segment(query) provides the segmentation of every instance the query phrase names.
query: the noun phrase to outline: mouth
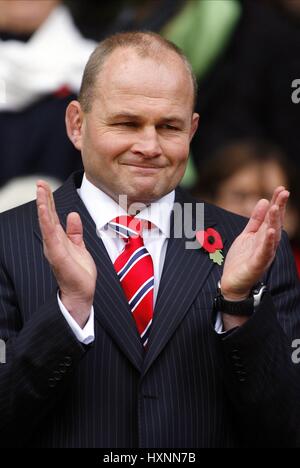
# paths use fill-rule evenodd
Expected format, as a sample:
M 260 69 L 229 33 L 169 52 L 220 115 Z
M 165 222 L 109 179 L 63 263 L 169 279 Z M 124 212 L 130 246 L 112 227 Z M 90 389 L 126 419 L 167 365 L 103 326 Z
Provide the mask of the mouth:
M 132 163 L 123 163 L 122 165 L 126 166 L 136 172 L 148 174 L 154 174 L 160 171 L 160 170 L 164 168 L 161 166 L 146 164 Z

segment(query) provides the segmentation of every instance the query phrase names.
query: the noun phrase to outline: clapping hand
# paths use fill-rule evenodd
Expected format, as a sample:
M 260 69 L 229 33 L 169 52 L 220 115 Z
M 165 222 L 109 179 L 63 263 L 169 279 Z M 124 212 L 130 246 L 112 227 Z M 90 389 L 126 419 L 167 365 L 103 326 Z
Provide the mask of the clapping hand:
M 46 182 L 40 180 L 37 184 L 37 203 L 39 222 L 43 240 L 44 253 L 51 266 L 57 281 L 60 292 L 60 299 L 68 311 L 82 328 L 87 322 L 93 301 L 97 274 L 96 266 L 93 259 L 85 246 L 83 239 L 83 229 L 81 220 L 79 214 L 74 212 L 68 215 L 67 219 L 66 232 L 62 227 L 57 214 L 53 197 L 50 187 Z
M 241 300 L 249 295 L 252 288 L 259 280 L 274 260 L 277 248 L 281 238 L 286 206 L 289 196 L 289 192 L 283 187 L 278 187 L 274 192 L 271 203 L 264 199 L 260 200 L 256 205 L 249 221 L 242 233 L 235 239 L 226 257 L 221 284 L 223 295 L 230 300 Z

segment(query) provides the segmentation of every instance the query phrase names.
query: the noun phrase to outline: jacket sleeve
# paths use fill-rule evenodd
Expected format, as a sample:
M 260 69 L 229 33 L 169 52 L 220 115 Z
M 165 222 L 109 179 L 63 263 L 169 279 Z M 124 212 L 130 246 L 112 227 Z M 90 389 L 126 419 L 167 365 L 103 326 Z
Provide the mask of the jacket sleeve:
M 2 363 L 0 363 L 0 447 L 13 447 L 22 446 L 30 436 L 36 425 L 44 416 L 48 414 L 57 401 L 67 390 L 72 380 L 72 372 L 88 348 L 78 342 L 60 311 L 55 293 L 37 310 L 32 315 L 26 323 L 22 323 L 21 313 L 18 306 L 13 284 L 3 266 L 0 266 L 0 338 L 5 344 L 5 360 L 2 345 Z M 32 294 L 28 290 L 28 295 Z
M 268 293 L 264 295 L 262 302 L 252 317 L 241 327 L 224 336 L 216 335 L 225 388 L 233 407 L 233 417 L 240 432 L 243 444 L 247 446 L 298 446 L 300 442 L 300 407 L 299 403 L 300 387 L 300 364 L 296 362 L 294 345 L 296 340 L 300 338 L 300 288 L 295 266 L 287 237 L 284 233 L 275 261 L 263 280 L 268 288 Z

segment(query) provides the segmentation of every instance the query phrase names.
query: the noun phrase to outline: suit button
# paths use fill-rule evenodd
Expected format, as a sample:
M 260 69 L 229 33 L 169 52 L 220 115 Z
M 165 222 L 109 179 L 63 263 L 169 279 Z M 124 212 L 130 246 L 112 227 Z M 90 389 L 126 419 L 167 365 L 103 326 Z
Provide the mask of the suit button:
M 235 368 L 243 370 L 244 369 L 244 365 L 243 364 L 241 361 L 242 360 L 238 360 L 237 362 L 237 359 L 234 363 L 234 366 Z
M 236 371 L 236 375 L 239 382 L 244 382 L 246 381 L 247 373 L 244 371 Z
M 59 363 L 59 373 L 61 374 L 65 374 L 66 372 L 66 368 L 65 364 L 61 363 L 60 365 Z
M 69 356 L 65 356 L 64 359 L 64 364 L 66 367 L 70 367 L 72 363 L 72 358 Z
M 244 365 L 240 363 L 236 363 L 234 364 L 235 372 L 238 375 L 246 375 L 246 373 Z
M 232 359 L 235 361 L 240 361 L 241 360 L 240 356 L 236 354 L 232 354 Z
M 48 382 L 49 387 L 53 388 L 55 387 L 57 382 L 56 382 L 54 378 L 50 378 L 49 377 Z
M 53 375 L 55 381 L 60 381 L 61 379 L 61 375 L 59 371 L 55 371 L 54 370 Z

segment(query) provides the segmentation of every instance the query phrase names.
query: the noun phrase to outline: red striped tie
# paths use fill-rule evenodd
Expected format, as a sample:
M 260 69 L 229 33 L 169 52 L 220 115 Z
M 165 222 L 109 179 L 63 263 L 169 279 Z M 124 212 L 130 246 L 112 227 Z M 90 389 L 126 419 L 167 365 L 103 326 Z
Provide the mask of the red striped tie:
M 142 222 L 134 217 L 128 216 L 120 216 L 108 224 L 124 239 L 125 245 L 124 249 L 116 260 L 114 265 L 128 302 L 140 336 L 144 347 L 147 345 L 153 314 L 153 302 L 154 274 L 152 258 L 144 245 L 143 239 L 141 235 L 142 227 Z

